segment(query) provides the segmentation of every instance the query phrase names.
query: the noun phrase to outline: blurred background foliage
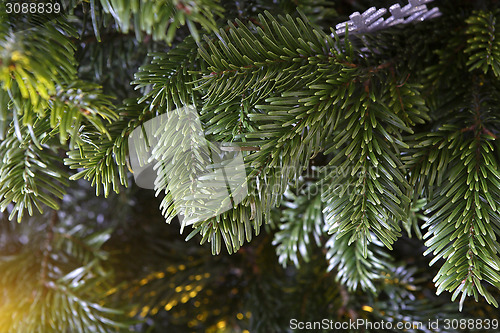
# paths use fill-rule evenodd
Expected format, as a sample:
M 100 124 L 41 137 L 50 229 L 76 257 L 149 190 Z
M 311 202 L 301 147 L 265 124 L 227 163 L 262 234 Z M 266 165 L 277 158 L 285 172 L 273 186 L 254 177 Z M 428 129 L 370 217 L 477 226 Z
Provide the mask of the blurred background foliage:
M 279 263 L 275 248 L 272 244 L 274 231 L 270 228 L 235 254 L 212 256 L 209 246 L 200 246 L 193 240 L 186 242 L 179 236 L 179 225 L 166 225 L 158 208 L 158 200 L 152 192 L 134 187 L 104 200 L 95 196 L 86 182 L 73 182 L 58 211 L 28 218 L 18 225 L 9 221 L 2 215 L 0 249 L 2 254 L 0 283 L 2 292 L 0 330 L 7 331 L 110 332 L 114 331 L 161 332 L 285 332 L 292 317 L 304 321 L 315 321 L 327 318 L 336 321 L 355 320 L 359 318 L 375 321 L 426 321 L 441 318 L 487 317 L 496 319 L 496 312 L 489 305 L 480 306 L 472 301 L 460 315 L 456 306 L 450 303 L 447 296 L 436 297 L 430 280 L 433 275 L 421 255 L 424 247 L 417 241 L 404 238 L 396 245 L 398 255 L 394 271 L 387 271 L 384 279 L 375 282 L 376 292 L 352 292 L 337 282 L 334 271 L 327 272 L 328 263 L 320 247 L 312 248 L 308 263 L 301 261 L 300 269 L 293 266 L 285 268 Z

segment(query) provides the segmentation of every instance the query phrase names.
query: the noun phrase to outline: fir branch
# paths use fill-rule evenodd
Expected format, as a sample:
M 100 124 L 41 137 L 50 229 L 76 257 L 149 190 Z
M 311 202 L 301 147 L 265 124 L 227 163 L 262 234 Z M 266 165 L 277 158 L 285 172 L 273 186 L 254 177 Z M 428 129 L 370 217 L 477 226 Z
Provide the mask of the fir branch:
M 154 112 L 155 115 L 159 115 L 175 109 L 192 104 L 197 104 L 198 97 L 193 92 L 194 87 L 193 83 L 198 77 L 201 70 L 198 53 L 197 46 L 193 38 L 188 37 L 181 43 L 167 53 L 158 53 L 152 54 L 153 58 L 151 64 L 140 67 L 132 84 L 136 85 L 136 89 L 142 89 L 143 95 L 137 103 L 148 102 L 148 108 L 144 108 L 144 112 Z
M 288 189 L 284 194 L 284 199 L 281 205 L 285 207 L 280 212 L 281 218 L 278 225 L 279 231 L 275 232 L 273 243 L 276 248 L 279 262 L 285 267 L 290 260 L 298 269 L 300 266 L 299 258 L 306 263 L 310 260 L 312 249 L 312 245 L 321 246 L 320 237 L 323 233 L 323 229 L 324 225 L 322 209 L 321 194 L 317 193 L 319 188 L 311 184 L 304 184 L 303 187 L 295 189 Z M 294 191 L 299 192 L 294 195 Z
M 439 293 L 445 290 L 453 292 L 452 301 L 461 293 L 460 308 L 462 308 L 466 296 L 474 295 L 476 299 L 480 294 L 491 304 L 497 306 L 497 302 L 483 284 L 488 283 L 498 288 L 500 284 L 498 246 L 496 239 L 500 231 L 499 226 L 500 217 L 497 212 L 500 183 L 500 175 L 498 171 L 498 161 L 492 157 L 497 148 L 492 142 L 494 138 L 483 133 L 483 129 L 489 126 L 492 119 L 486 116 L 490 111 L 485 102 L 478 98 L 479 92 L 475 89 L 472 93 L 471 108 L 457 113 L 448 124 L 443 124 L 437 135 L 446 138 L 446 145 L 440 145 L 439 150 L 448 150 L 449 160 L 436 170 L 444 180 L 433 199 L 429 202 L 426 213 L 433 213 L 424 226 L 429 229 L 426 235 L 428 249 L 425 254 L 433 253 L 435 257 L 431 264 L 435 263 L 441 258 L 447 259 L 434 279 Z M 472 126 L 474 128 L 472 132 L 466 129 Z M 430 167 L 437 168 L 436 161 Z
M 41 213 L 44 205 L 57 210 L 59 206 L 55 198 L 61 199 L 66 192 L 61 186 L 67 186 L 67 177 L 64 171 L 61 171 L 58 165 L 59 160 L 54 153 L 44 142 L 50 139 L 50 126 L 48 117 L 35 121 L 34 125 L 21 126 L 17 124 L 13 124 L 7 134 L 7 138 L 0 143 L 0 152 L 3 157 L 0 163 L 0 196 L 1 200 L 0 210 L 5 211 L 9 206 L 11 210 L 9 218 L 13 219 L 16 215 L 19 222 L 22 218 L 26 209 L 29 215 L 33 215 L 35 207 Z
M 383 244 L 374 236 L 372 241 L 365 248 L 361 242 L 354 242 L 350 245 L 349 240 L 355 235 L 355 231 L 350 231 L 342 235 L 339 233 L 333 234 L 326 243 L 327 254 L 326 257 L 329 262 L 328 270 L 330 271 L 335 269 L 337 281 L 348 287 L 349 291 L 354 291 L 359 287 L 363 290 L 369 290 L 373 292 L 377 292 L 376 282 L 384 278 L 385 273 L 392 270 L 393 260 L 390 254 L 383 248 Z
M 93 125 L 98 132 L 105 134 L 110 138 L 109 134 L 106 127 L 103 123 L 103 119 L 109 123 L 119 118 L 112 108 L 111 96 L 102 95 L 101 86 L 81 81 L 75 81 L 67 85 L 58 88 L 56 93 L 50 97 L 49 107 L 50 111 L 50 121 L 52 129 L 57 127 L 62 145 L 70 138 L 69 148 L 71 149 L 82 142 L 78 132 L 81 128 L 83 122 L 86 121 Z
M 111 15 L 122 32 L 127 33 L 132 27 L 136 35 L 137 39 L 141 39 L 143 31 L 150 35 L 155 40 L 164 40 L 171 45 L 173 41 L 177 30 L 182 26 L 187 25 L 188 29 L 195 40 L 199 40 L 199 31 L 196 24 L 199 24 L 205 31 L 213 31 L 216 27 L 215 22 L 215 18 L 222 15 L 224 9 L 218 5 L 218 0 L 203 0 L 195 2 L 189 1 L 158 0 L 152 1 L 142 0 L 138 0 L 131 3 L 125 0 L 99 0 L 99 7 L 95 0 L 90 1 L 94 31 L 98 40 L 100 40 L 100 23 L 98 20 L 100 10 L 107 14 Z M 156 15 L 151 16 L 152 12 Z
M 110 137 L 104 137 L 90 128 L 81 127 L 78 134 L 80 138 L 78 148 L 67 152 L 67 158 L 63 161 L 71 169 L 81 169 L 76 173 L 70 176 L 70 180 L 76 180 L 82 178 L 89 180 L 96 189 L 96 194 L 100 195 L 102 189 L 105 196 L 107 197 L 112 189 L 119 194 L 120 185 L 128 187 L 127 168 L 128 142 L 128 137 L 135 127 L 144 122 L 147 115 L 143 112 L 146 107 L 146 103 L 138 104 L 136 99 L 129 99 L 124 101 L 124 104 L 117 108 L 117 113 L 121 117 L 106 128 Z
M 466 32 L 468 36 L 467 41 L 468 46 L 464 53 L 470 53 L 467 63 L 469 70 L 480 69 L 485 73 L 491 68 L 496 77 L 500 77 L 500 27 L 497 23 L 497 18 L 500 13 L 497 9 L 496 11 L 475 11 L 466 21 L 468 27 Z
M 69 82 L 75 77 L 76 72 L 74 56 L 74 46 L 68 38 L 75 35 L 75 31 L 61 19 L 54 20 L 41 25 L 32 26 L 29 30 L 15 33 L 11 31 L 0 31 L 0 86 L 6 90 L 12 90 L 15 95 L 18 91 L 23 100 L 27 100 L 32 107 L 35 108 L 31 111 L 42 116 L 47 105 L 48 98 L 55 93 L 57 85 Z M 24 118 L 25 122 L 33 121 L 33 116 Z

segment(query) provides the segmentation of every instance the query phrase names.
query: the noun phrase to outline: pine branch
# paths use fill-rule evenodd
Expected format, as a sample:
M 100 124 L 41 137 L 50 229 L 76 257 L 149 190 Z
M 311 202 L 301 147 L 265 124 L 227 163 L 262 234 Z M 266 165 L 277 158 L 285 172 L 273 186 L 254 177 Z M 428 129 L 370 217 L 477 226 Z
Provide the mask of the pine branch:
M 497 24 L 497 18 L 500 14 L 500 11 L 475 11 L 466 21 L 468 27 L 466 32 L 468 36 L 467 42 L 468 46 L 464 53 L 470 53 L 467 65 L 471 71 L 477 68 L 482 70 L 485 74 L 491 68 L 496 77 L 500 77 L 500 25 Z
M 138 103 L 148 102 L 148 108 L 144 108 L 144 112 L 152 112 L 156 115 L 162 114 L 172 110 L 196 103 L 199 97 L 195 96 L 193 83 L 198 77 L 201 70 L 197 47 L 194 39 L 189 37 L 167 53 L 156 53 L 152 54 L 153 58 L 151 64 L 140 67 L 132 84 L 136 85 L 136 89 L 141 89 L 144 95 L 139 99 Z
M 311 247 L 313 243 L 320 247 L 320 237 L 323 233 L 324 222 L 323 218 L 321 197 L 320 193 L 313 193 L 320 190 L 314 185 L 305 183 L 301 188 L 287 190 L 284 194 L 284 199 L 282 203 L 283 208 L 280 213 L 281 217 L 278 225 L 280 230 L 275 233 L 273 244 L 276 248 L 279 262 L 285 267 L 290 260 L 298 269 L 300 266 L 299 258 L 306 263 L 309 262 L 311 255 Z M 292 191 L 300 191 L 296 194 Z
M 215 217 L 202 221 L 193 224 L 193 230 L 186 238 L 186 242 L 199 233 L 201 237 L 200 244 L 210 241 L 213 254 L 219 254 L 222 246 L 223 241 L 229 254 L 239 251 L 245 240 L 250 243 L 252 237 L 252 228 L 256 236 L 258 236 L 265 217 L 269 212 L 265 211 L 266 207 L 262 204 L 258 198 L 250 193 L 244 200 L 233 209 L 226 211 Z
M 101 133 L 107 133 L 102 120 L 112 121 L 117 118 L 111 107 L 110 96 L 103 95 L 99 86 L 76 80 L 76 63 L 74 57 L 74 51 L 75 47 L 69 37 L 75 37 L 75 31 L 61 18 L 56 20 L 33 26 L 29 30 L 20 32 L 4 31 L 4 37 L 0 39 L 2 52 L 0 56 L 0 85 L 8 94 L 10 101 L 2 116 L 2 123 L 11 119 L 4 114 L 9 108 L 11 112 L 18 114 L 13 118 L 22 116 L 23 124 L 32 126 L 36 119 L 43 118 L 50 112 L 50 124 L 53 129 L 58 128 L 61 144 L 65 143 L 71 137 L 70 145 L 71 149 L 78 141 L 78 131 L 84 120 L 92 124 Z
M 135 33 L 138 40 L 142 39 L 142 33 L 145 32 L 153 37 L 154 40 L 165 40 L 170 45 L 174 39 L 176 31 L 183 25 L 187 25 L 191 34 L 195 40 L 199 40 L 199 32 L 196 24 L 199 24 L 205 30 L 210 31 L 215 29 L 215 18 L 222 15 L 224 9 L 219 5 L 217 0 L 186 1 L 158 0 L 153 1 L 141 0 L 135 0 L 131 2 L 124 0 L 100 0 L 98 5 L 95 0 L 90 0 L 90 9 L 93 23 L 94 31 L 98 40 L 100 40 L 100 36 L 99 31 L 100 27 L 99 16 L 102 16 L 101 11 L 112 16 L 121 31 L 126 33 L 133 27 Z
M 17 214 L 17 221 L 21 220 L 26 209 L 31 216 L 36 208 L 41 214 L 44 205 L 57 210 L 59 206 L 55 198 L 62 199 L 65 191 L 63 186 L 67 186 L 67 176 L 58 165 L 59 161 L 54 150 L 43 143 L 50 139 L 50 129 L 49 118 L 41 119 L 36 121 L 33 125 L 22 126 L 16 123 L 10 127 L 6 139 L 0 143 L 0 153 L 3 157 L 0 163 L 0 196 L 1 200 L 0 210 L 4 211 L 9 208 L 10 212 L 9 218 L 13 219 Z
M 43 116 L 44 110 L 47 106 L 50 96 L 55 94 L 56 86 L 70 81 L 74 78 L 76 73 L 74 55 L 74 47 L 67 36 L 74 36 L 75 31 L 61 19 L 32 27 L 26 31 L 14 32 L 10 30 L 0 30 L 0 86 L 15 95 L 18 91 L 23 100 L 29 101 L 29 105 L 34 109 L 30 111 Z M 33 116 L 24 118 L 26 122 L 33 121 Z
M 330 162 L 330 166 L 337 166 L 327 177 L 331 183 L 329 190 L 323 194 L 327 204 L 325 209 L 327 221 L 331 224 L 330 232 L 347 233 L 351 234 L 349 244 L 359 239 L 364 249 L 371 240 L 369 228 L 389 249 L 398 236 L 400 230 L 397 224 L 398 220 L 404 219 L 406 215 L 404 208 L 410 201 L 406 196 L 409 186 L 406 182 L 401 171 L 402 167 L 398 145 L 405 147 L 404 143 L 398 138 L 393 138 L 385 128 L 394 133 L 405 128 L 404 123 L 394 115 L 384 106 L 365 101 L 362 106 L 354 104 L 345 118 L 349 118 L 349 123 L 334 139 L 332 147 L 327 153 L 340 149 L 336 157 Z M 391 124 L 401 128 L 391 130 Z M 385 125 L 379 125 L 388 120 L 392 123 Z M 354 140 L 349 143 L 344 143 L 350 138 Z
M 117 113 L 121 117 L 106 128 L 110 137 L 104 137 L 91 128 L 82 128 L 79 132 L 80 143 L 77 148 L 67 152 L 67 157 L 63 162 L 72 169 L 81 169 L 76 173 L 70 176 L 70 180 L 75 180 L 83 178 L 91 182 L 92 186 L 96 187 L 96 195 L 100 195 L 102 188 L 106 198 L 112 189 L 119 194 L 120 185 L 128 187 L 127 169 L 128 141 L 128 137 L 135 127 L 143 123 L 147 114 L 143 113 L 146 107 L 146 103 L 138 104 L 136 99 L 130 99 L 123 101 L 125 103 L 117 108 Z
M 429 202 L 426 212 L 431 216 L 424 226 L 429 229 L 426 235 L 428 249 L 425 254 L 433 253 L 435 257 L 431 264 L 435 263 L 442 258 L 447 259 L 434 279 L 439 293 L 445 290 L 453 292 L 452 300 L 456 299 L 461 292 L 460 308 L 462 308 L 466 296 L 474 295 L 476 301 L 480 294 L 491 304 L 497 306 L 497 302 L 487 290 L 484 283 L 500 288 L 500 276 L 498 272 L 500 265 L 499 248 L 496 238 L 500 231 L 500 217 L 498 213 L 500 176 L 498 169 L 498 161 L 494 156 L 497 146 L 493 144 L 495 137 L 490 135 L 492 129 L 498 130 L 496 117 L 489 117 L 491 111 L 486 100 L 482 101 L 476 88 L 471 95 L 472 100 L 471 107 L 457 111 L 449 122 L 441 126 L 435 136 L 440 137 L 442 141 L 429 165 L 442 181 L 433 200 Z M 429 145 L 432 141 L 422 141 L 423 146 Z M 438 165 L 438 155 L 441 159 Z
M 74 148 L 77 144 L 81 144 L 82 140 L 79 136 L 79 131 L 84 121 L 92 124 L 99 133 L 104 133 L 110 138 L 107 128 L 101 120 L 105 120 L 110 123 L 118 118 L 116 114 L 112 109 L 111 96 L 102 95 L 101 86 L 81 81 L 75 81 L 62 87 L 58 87 L 56 94 L 50 98 L 49 106 L 50 112 L 50 121 L 52 129 L 57 127 L 62 145 L 70 138 L 69 149 Z
M 329 56 L 325 47 L 333 47 L 334 43 L 330 37 L 318 32 L 298 18 L 295 23 L 291 17 L 275 19 L 267 13 L 267 17 L 260 16 L 260 23 L 264 29 L 257 27 L 253 33 L 240 22 L 236 22 L 238 26 L 230 24 L 229 35 L 223 30 L 218 31 L 221 42 L 216 45 L 209 38 L 200 50 L 200 55 L 208 64 L 195 65 L 208 74 L 196 81 L 196 91 L 204 92 L 202 112 L 203 119 L 209 119 L 211 115 L 224 110 L 225 114 L 234 109 L 226 106 L 242 102 L 241 95 L 248 94 L 251 99 L 257 90 L 258 97 L 252 102 L 261 101 L 270 94 L 272 89 L 279 89 L 271 94 L 279 97 L 280 91 L 302 86 L 309 78 L 300 79 L 294 82 L 298 74 L 310 72 L 320 61 L 326 66 L 333 60 L 333 66 L 342 67 L 335 63 L 335 56 Z M 201 240 L 212 239 L 216 253 L 220 247 L 220 239 L 224 239 L 228 249 L 237 249 L 242 243 L 244 234 L 249 239 L 248 226 L 254 225 L 255 230 L 259 227 L 262 220 L 262 211 L 267 217 L 272 206 L 276 205 L 290 178 L 304 167 L 301 161 L 306 160 L 320 150 L 319 145 L 320 136 L 324 123 L 320 114 L 313 114 L 306 119 L 295 121 L 295 116 L 308 108 L 301 107 L 293 114 L 273 117 L 280 122 L 272 125 L 264 125 L 255 133 L 242 133 L 235 137 L 245 142 L 250 139 L 266 137 L 271 131 L 276 131 L 274 142 L 268 140 L 268 144 L 260 147 L 265 141 L 251 140 L 243 145 L 260 148 L 248 157 L 254 169 L 248 179 L 252 182 L 266 164 L 272 168 L 283 167 L 284 175 L 273 174 L 271 169 L 267 169 L 261 176 L 259 192 L 263 195 L 263 200 L 256 200 L 256 194 L 250 194 L 251 199 L 245 200 L 235 213 L 228 214 L 224 213 L 222 218 L 211 219 L 201 224 L 195 224 L 194 234 L 201 232 L 203 236 Z M 189 78 L 189 72 L 176 70 L 171 61 L 166 64 L 167 72 L 172 70 L 171 79 L 164 82 L 164 73 L 156 62 L 147 69 L 152 74 L 139 75 L 138 84 L 153 84 L 152 93 L 146 98 L 152 98 L 154 107 L 172 98 L 163 94 L 173 92 L 172 96 L 176 96 L 176 90 L 184 87 L 176 82 L 184 77 Z M 215 132 L 226 126 L 241 129 L 246 119 L 231 116 L 226 118 L 221 114 L 217 116 L 218 122 L 209 130 Z M 297 98 L 309 96 L 315 91 L 311 91 L 307 96 L 299 92 L 266 101 L 277 106 L 263 106 L 258 108 L 272 110 L 282 108 L 283 102 L 297 104 Z M 293 43 L 305 50 L 298 53 L 296 59 L 290 56 L 290 51 L 284 49 L 279 51 L 286 57 L 283 61 L 276 54 L 276 42 L 282 43 L 285 39 L 288 43 Z M 285 155 L 289 160 L 279 161 L 275 148 L 286 147 L 290 148 L 300 142 L 303 147 L 295 154 Z M 263 52 L 261 56 L 254 52 L 250 53 L 256 59 L 244 58 L 238 50 L 242 45 L 245 50 L 250 50 L 253 44 L 259 45 Z M 316 45 L 309 45 L 303 40 L 294 40 L 289 33 L 299 36 L 307 35 L 316 39 Z M 269 118 L 259 114 L 247 114 L 250 121 L 258 123 L 268 122 Z M 224 89 L 220 89 L 220 79 L 227 75 L 234 78 L 224 85 Z M 283 62 L 285 66 L 292 66 L 283 77 L 280 67 L 274 66 Z M 168 195 L 162 205 L 165 212 L 171 213 Z M 232 223 L 232 227 L 224 227 L 225 231 L 219 234 L 221 224 Z M 275 184 L 281 184 L 280 191 L 268 191 Z M 208 55 L 208 48 L 224 61 Z M 256 71 L 260 66 L 267 68 L 273 72 Z M 286 122 L 289 129 L 295 127 L 292 133 L 281 125 Z M 308 64 L 308 54 L 317 57 Z M 272 150 L 273 161 L 267 164 L 269 155 Z M 160 74 L 163 85 L 155 83 Z M 327 112 L 326 105 L 320 105 L 322 112 Z M 295 63 L 297 59 L 303 63 L 301 67 Z M 238 76 L 238 70 L 243 71 L 244 76 Z M 342 56 L 335 51 L 339 58 L 343 62 Z M 256 75 L 245 75 L 253 71 Z M 326 122 L 333 123 L 330 117 Z M 277 80 L 270 80 L 273 75 Z M 254 87 L 262 84 L 262 88 Z M 221 103 L 226 109 L 219 107 Z M 325 45 L 325 38 L 329 44 Z M 270 63 L 266 58 L 272 59 Z M 255 106 L 249 105 L 249 109 Z M 243 217 L 243 221 L 237 221 Z
M 389 253 L 383 248 L 383 244 L 377 240 L 376 236 L 372 234 L 373 240 L 364 248 L 362 241 L 356 241 L 350 244 L 349 240 L 356 236 L 356 230 L 342 233 L 336 233 L 332 235 L 325 245 L 327 249 L 327 259 L 329 263 L 328 271 L 336 270 L 337 281 L 348 287 L 351 292 L 356 290 L 359 286 L 363 290 L 377 291 L 376 283 L 384 278 L 384 273 L 393 270 L 392 258 Z

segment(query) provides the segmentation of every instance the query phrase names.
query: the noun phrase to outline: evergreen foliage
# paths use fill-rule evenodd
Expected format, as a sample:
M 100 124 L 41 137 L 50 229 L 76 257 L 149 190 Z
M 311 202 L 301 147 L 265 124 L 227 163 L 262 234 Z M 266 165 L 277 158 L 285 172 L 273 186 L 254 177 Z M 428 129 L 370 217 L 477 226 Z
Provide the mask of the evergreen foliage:
M 389 7 L 393 1 L 153 0 L 62 1 L 64 13 L 38 21 L 27 15 L 12 19 L 0 3 L 0 328 L 1 332 L 127 332 L 131 331 L 286 332 L 291 318 L 307 321 L 321 320 L 418 321 L 458 318 L 457 309 L 467 318 L 496 318 L 500 288 L 500 143 L 500 12 L 497 1 L 435 1 L 443 16 L 432 20 L 391 27 L 374 33 L 336 35 L 333 28 L 355 11 L 364 11 L 370 6 Z M 190 176 L 202 173 L 212 154 L 233 156 L 219 149 L 226 144 L 244 156 L 248 195 L 232 209 L 194 222 L 184 242 L 173 225 L 180 206 L 189 208 L 223 195 L 208 187 L 200 196 L 194 195 L 201 178 L 219 186 L 221 179 Z M 158 175 L 151 194 L 132 186 L 128 139 L 136 128 L 144 131 L 145 123 L 158 116 L 185 117 L 175 131 L 192 134 L 193 141 L 181 140 L 170 132 L 156 133 L 159 144 L 152 152 Z M 190 106 L 183 115 L 173 111 Z M 414 327 L 407 331 L 433 331 Z M 203 133 L 194 125 L 199 119 Z

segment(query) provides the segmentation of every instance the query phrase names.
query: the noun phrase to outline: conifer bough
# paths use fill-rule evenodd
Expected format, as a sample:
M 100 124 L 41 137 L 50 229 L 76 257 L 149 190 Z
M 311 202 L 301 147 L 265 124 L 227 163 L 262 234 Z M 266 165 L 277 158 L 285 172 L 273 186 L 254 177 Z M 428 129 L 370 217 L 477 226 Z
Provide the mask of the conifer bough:
M 127 171 L 128 135 L 151 118 L 188 105 L 196 106 L 208 140 L 239 145 L 244 156 L 250 192 L 235 208 L 194 224 L 188 240 L 199 234 L 201 243 L 210 242 L 213 254 L 221 252 L 222 242 L 232 254 L 270 222 L 279 225 L 274 241 L 281 263 L 308 261 L 313 242 L 324 247 L 331 269 L 335 269 L 339 280 L 351 289 L 361 288 L 376 291 L 375 283 L 395 266 L 390 251 L 403 232 L 423 237 L 431 263 L 441 266 L 434 280 L 438 293 L 448 291 L 463 304 L 466 296 L 483 297 L 491 304 L 499 306 L 493 295 L 500 287 L 500 248 L 497 238 L 500 234 L 500 159 L 498 139 L 500 132 L 500 22 L 500 12 L 486 5 L 455 11 L 454 3 L 443 3 L 441 17 L 418 24 L 387 25 L 386 29 L 365 34 L 369 29 L 348 29 L 361 23 L 355 15 L 345 31 L 320 29 L 305 13 L 282 16 L 267 12 L 250 19 L 240 17 L 223 24 L 217 20 L 223 9 L 216 2 L 91 0 L 88 8 L 94 36 L 99 42 L 110 25 L 124 34 L 132 30 L 137 40 L 150 38 L 176 44 L 170 51 L 153 53 L 151 62 L 141 67 L 132 82 L 140 96 L 118 104 L 95 83 L 78 77 L 79 61 L 74 54 L 85 30 L 80 24 L 72 25 L 79 14 L 74 0 L 67 3 L 68 15 L 35 25 L 22 33 L 13 31 L 3 10 L 0 25 L 0 208 L 20 220 L 24 213 L 58 208 L 68 179 L 86 178 L 96 189 L 97 195 L 128 185 Z M 177 215 L 170 190 L 164 191 L 160 209 L 168 223 Z M 69 176 L 60 165 L 60 152 L 67 152 L 64 164 L 77 172 Z M 175 34 L 185 23 L 191 35 L 176 41 Z M 400 8 L 391 7 L 392 21 L 404 20 Z M 197 166 L 197 157 L 185 163 L 186 171 Z

